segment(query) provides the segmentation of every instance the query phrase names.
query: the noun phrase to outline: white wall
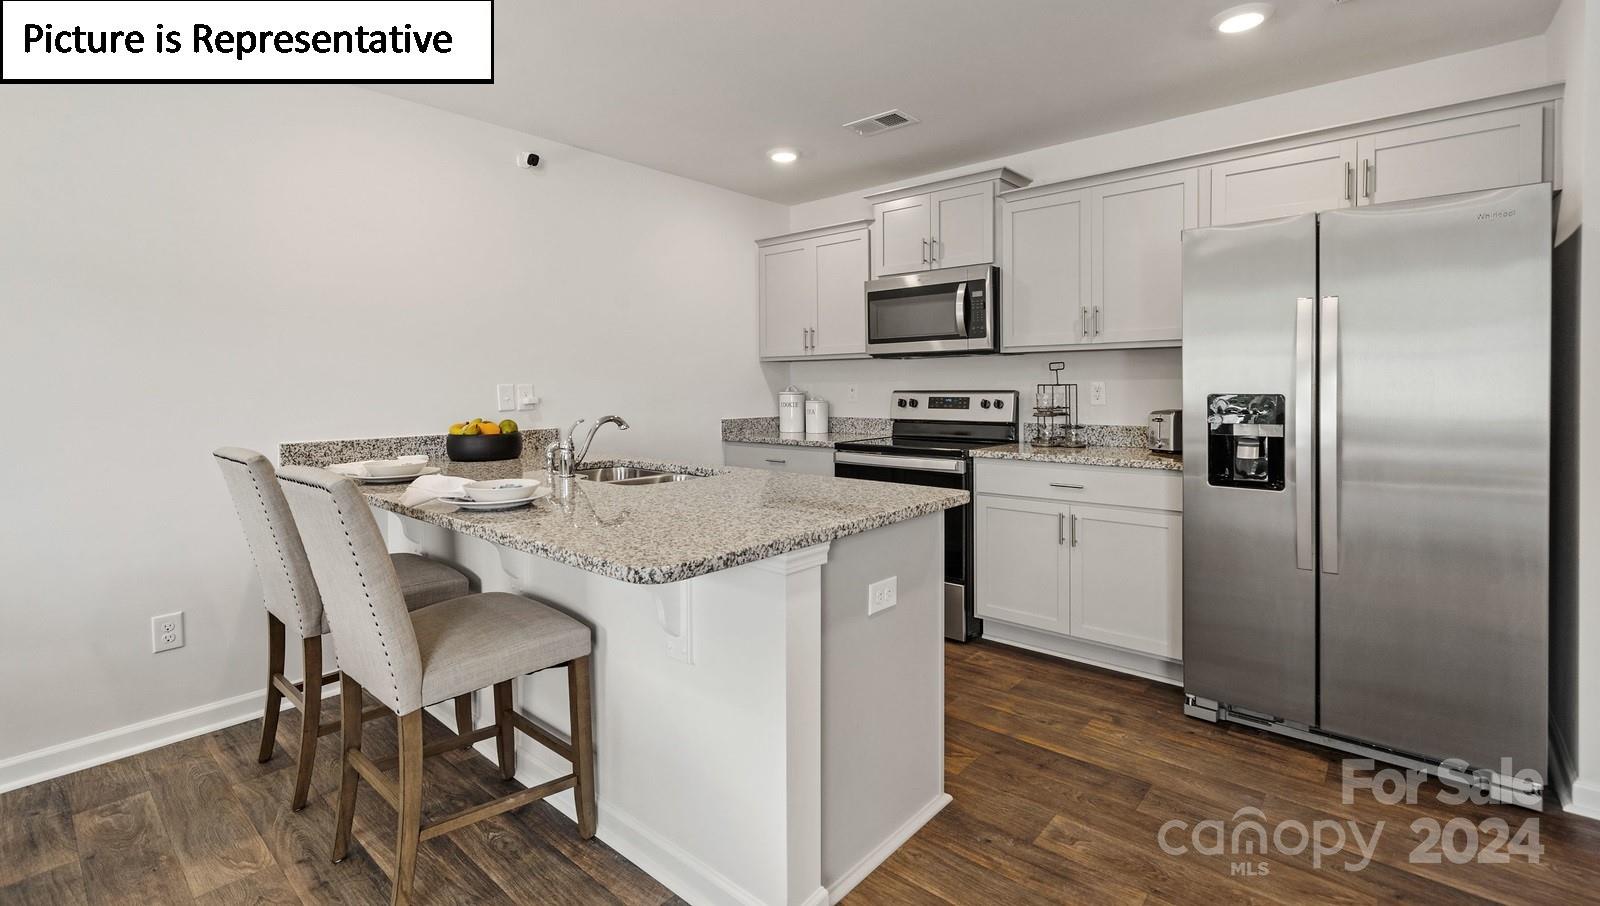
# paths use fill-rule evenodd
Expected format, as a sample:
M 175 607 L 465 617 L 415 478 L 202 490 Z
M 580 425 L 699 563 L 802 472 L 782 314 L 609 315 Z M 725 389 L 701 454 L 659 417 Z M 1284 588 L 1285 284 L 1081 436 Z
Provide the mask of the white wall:
M 792 206 L 789 228 L 798 230 L 871 216 L 864 196 L 875 191 L 1005 165 L 1041 184 L 1098 174 L 1354 122 L 1358 122 L 1541 86 L 1560 79 L 1552 70 L 1545 36 L 1539 36 L 1462 54 L 982 162 Z M 985 388 L 1030 391 L 1035 383 L 1051 380 L 1045 364 L 1054 359 L 1067 362 L 1064 380 L 1079 381 L 1085 422 L 1099 424 L 1143 424 L 1149 410 L 1181 405 L 1181 352 L 1177 350 L 1104 351 L 905 362 L 805 362 L 791 364 L 790 377 L 798 386 L 831 401 L 835 415 L 883 416 L 889 392 L 895 389 Z M 1107 405 L 1088 406 L 1088 382 L 1106 382 Z M 858 400 L 847 399 L 850 385 L 858 386 Z
M 233 443 L 275 453 L 280 440 L 439 432 L 460 418 L 491 415 L 495 382 L 534 381 L 546 404 L 523 423 L 549 425 L 614 411 L 633 422 L 632 432 L 603 436 L 596 448 L 719 462 L 718 418 L 764 411 L 786 375 L 756 363 L 753 238 L 783 231 L 786 208 L 364 90 L 341 87 L 10 87 L 0 94 L 0 171 L 6 175 L 0 237 L 0 385 L 5 387 L 7 489 L 0 529 L 0 689 L 0 785 L 9 756 L 263 688 L 264 648 L 258 586 L 210 449 Z M 150 655 L 149 617 L 177 609 L 187 612 L 187 648 Z M 513 154 L 529 149 L 546 157 L 536 172 L 515 168 Z

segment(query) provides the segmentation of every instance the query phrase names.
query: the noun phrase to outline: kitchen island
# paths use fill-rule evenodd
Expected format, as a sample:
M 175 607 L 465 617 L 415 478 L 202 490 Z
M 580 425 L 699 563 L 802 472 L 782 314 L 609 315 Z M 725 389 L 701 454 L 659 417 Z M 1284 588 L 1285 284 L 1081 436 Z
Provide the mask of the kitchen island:
M 594 627 L 599 837 L 691 903 L 821 904 L 841 897 L 950 800 L 943 791 L 942 510 L 968 502 L 966 492 L 804 475 L 629 461 L 697 477 L 641 487 L 579 482 L 571 501 L 502 512 L 465 512 L 440 502 L 402 506 L 403 486 L 364 485 L 392 550 L 420 553 L 457 564 L 484 590 L 522 593 L 548 602 Z M 562 736 L 567 730 L 565 675 L 555 671 L 523 678 L 517 688 L 518 709 Z M 563 760 L 526 743 L 518 749 L 518 780 L 531 786 L 566 772 Z M 869 617 L 868 586 L 893 577 L 894 590 Z M 571 794 L 549 800 L 571 816 Z M 436 713 L 447 725 L 455 720 L 447 702 Z M 285 462 L 308 463 L 284 447 Z M 511 473 L 542 474 L 511 462 Z

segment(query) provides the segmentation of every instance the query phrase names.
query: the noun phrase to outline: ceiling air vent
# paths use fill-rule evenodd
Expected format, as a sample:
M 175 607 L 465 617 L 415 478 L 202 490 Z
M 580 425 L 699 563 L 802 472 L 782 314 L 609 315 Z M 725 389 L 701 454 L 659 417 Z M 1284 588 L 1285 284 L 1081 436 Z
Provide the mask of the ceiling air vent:
M 844 124 L 844 128 L 850 129 L 861 136 L 871 136 L 893 129 L 914 124 L 919 120 L 897 109 L 888 111 Z

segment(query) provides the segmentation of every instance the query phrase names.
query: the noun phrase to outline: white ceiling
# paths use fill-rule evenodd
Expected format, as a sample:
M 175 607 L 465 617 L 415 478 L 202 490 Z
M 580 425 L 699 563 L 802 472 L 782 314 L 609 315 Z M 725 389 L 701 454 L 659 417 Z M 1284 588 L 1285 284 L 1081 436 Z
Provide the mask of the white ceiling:
M 1560 0 L 1278 0 L 1267 24 L 1242 36 L 1222 36 L 1208 28 L 1211 17 L 1237 0 L 557 0 L 504 0 L 497 4 L 495 85 L 394 85 L 384 92 L 773 201 L 794 203 L 1534 35 L 1545 31 Z M 857 137 L 840 124 L 898 106 L 923 123 L 870 138 Z M 778 145 L 798 148 L 803 158 L 786 168 L 768 162 L 765 152 Z

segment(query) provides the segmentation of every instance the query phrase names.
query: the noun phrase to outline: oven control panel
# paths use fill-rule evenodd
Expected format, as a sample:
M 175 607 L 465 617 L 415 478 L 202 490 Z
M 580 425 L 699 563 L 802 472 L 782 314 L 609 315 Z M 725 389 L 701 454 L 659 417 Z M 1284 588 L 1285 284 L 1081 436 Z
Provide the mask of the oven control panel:
M 892 394 L 891 417 L 896 419 L 1003 423 L 1016 421 L 1018 417 L 1018 391 L 896 391 Z

